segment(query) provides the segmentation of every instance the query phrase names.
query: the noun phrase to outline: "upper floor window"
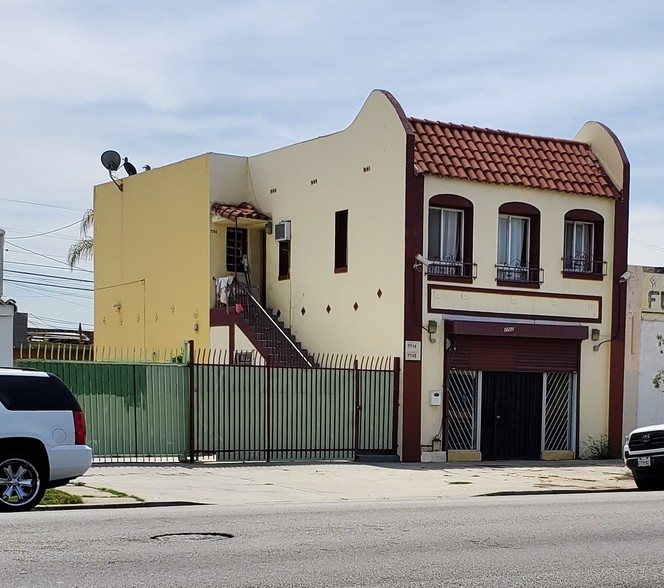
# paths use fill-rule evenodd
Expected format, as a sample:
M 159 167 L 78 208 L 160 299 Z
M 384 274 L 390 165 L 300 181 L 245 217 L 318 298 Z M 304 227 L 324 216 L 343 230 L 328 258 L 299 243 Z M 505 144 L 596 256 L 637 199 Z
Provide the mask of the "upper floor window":
M 247 229 L 241 228 L 226 227 L 226 270 L 230 272 L 242 272 L 246 271 L 244 263 L 246 259 L 247 249 Z
M 335 212 L 335 247 L 334 268 L 336 273 L 346 272 L 348 269 L 348 210 L 343 210 Z
M 572 275 L 567 277 L 579 277 L 578 274 L 585 274 L 593 276 L 602 276 L 605 272 L 605 263 L 603 259 L 603 218 L 595 212 L 587 210 L 571 210 L 565 216 L 563 255 L 563 273 Z
M 540 215 L 536 208 L 528 204 L 515 202 L 503 204 L 499 210 L 497 256 L 497 282 L 514 282 L 538 286 L 541 282 L 541 275 L 542 271 L 539 267 L 539 249 Z
M 432 261 L 427 270 L 429 277 L 445 277 L 472 278 L 473 274 L 472 252 L 473 214 L 473 207 L 470 201 L 462 197 L 450 194 L 434 196 L 430 199 L 429 207 L 428 245 L 427 258 Z
M 291 248 L 291 241 L 279 241 L 278 244 L 279 249 L 278 266 L 278 279 L 283 280 L 290 279 Z

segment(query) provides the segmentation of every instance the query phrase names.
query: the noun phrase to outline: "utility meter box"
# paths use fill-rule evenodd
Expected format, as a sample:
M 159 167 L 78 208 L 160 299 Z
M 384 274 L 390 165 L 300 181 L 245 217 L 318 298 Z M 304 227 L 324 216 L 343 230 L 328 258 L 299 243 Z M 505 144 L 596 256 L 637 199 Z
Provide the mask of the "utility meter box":
M 429 402 L 430 406 L 441 406 L 442 404 L 442 391 L 438 390 L 431 390 L 429 393 Z

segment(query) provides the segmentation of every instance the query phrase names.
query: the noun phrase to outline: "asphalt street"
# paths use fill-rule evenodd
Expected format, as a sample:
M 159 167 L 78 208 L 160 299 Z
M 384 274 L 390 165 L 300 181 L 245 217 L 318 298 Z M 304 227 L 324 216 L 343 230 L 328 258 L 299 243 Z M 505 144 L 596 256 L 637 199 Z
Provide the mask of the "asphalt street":
M 431 587 L 450 586 L 533 587 L 647 587 L 660 585 L 662 574 L 661 555 L 664 545 L 661 529 L 663 493 L 618 492 L 596 493 L 450 498 L 443 500 L 380 500 L 320 503 L 208 506 L 83 510 L 45 510 L 3 515 L 3 546 L 0 557 L 4 585 L 20 588 L 48 586 L 107 587 L 131 586 L 160 587 L 216 586 L 251 587 Z

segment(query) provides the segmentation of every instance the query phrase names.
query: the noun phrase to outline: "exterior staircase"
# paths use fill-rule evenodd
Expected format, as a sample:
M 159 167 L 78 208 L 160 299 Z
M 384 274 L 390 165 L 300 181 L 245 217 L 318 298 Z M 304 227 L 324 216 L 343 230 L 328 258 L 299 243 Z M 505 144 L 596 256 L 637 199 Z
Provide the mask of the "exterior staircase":
M 241 310 L 239 314 L 245 324 L 256 336 L 262 349 L 258 349 L 273 367 L 312 367 L 316 365 L 314 359 L 292 334 L 289 328 L 285 327 L 283 322 L 269 309 L 264 308 L 247 287 L 243 283 L 236 281 L 229 296 L 229 302 Z

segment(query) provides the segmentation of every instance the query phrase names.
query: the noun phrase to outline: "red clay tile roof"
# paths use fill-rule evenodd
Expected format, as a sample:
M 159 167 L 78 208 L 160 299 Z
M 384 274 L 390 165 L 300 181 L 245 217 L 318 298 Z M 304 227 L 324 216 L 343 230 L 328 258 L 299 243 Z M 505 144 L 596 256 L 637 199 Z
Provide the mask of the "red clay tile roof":
M 234 220 L 238 218 L 261 220 L 270 220 L 270 218 L 259 211 L 249 203 L 244 202 L 239 205 L 232 205 L 214 202 L 211 206 L 211 213 L 230 220 Z
M 415 172 L 495 184 L 522 186 L 577 194 L 617 198 L 619 193 L 587 144 L 581 142 L 533 136 L 413 118 L 408 118 L 415 131 Z

